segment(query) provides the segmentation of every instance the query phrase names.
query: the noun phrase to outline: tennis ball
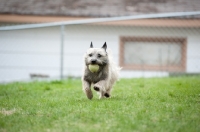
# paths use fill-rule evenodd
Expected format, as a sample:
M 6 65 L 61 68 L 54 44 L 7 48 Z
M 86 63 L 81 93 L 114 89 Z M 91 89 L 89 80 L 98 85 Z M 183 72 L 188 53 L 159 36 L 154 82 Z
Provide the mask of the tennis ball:
M 91 65 L 89 65 L 89 70 L 92 72 L 97 72 L 99 69 L 99 65 L 95 64 Z

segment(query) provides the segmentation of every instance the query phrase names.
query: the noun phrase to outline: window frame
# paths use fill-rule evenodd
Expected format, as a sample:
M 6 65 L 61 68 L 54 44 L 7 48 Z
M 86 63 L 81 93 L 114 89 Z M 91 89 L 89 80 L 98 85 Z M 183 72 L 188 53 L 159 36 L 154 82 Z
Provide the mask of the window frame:
M 144 37 L 126 36 L 122 36 L 120 37 L 119 54 L 119 65 L 125 70 L 138 70 L 155 71 L 160 71 L 177 72 L 184 72 L 186 69 L 186 63 L 187 45 L 187 39 L 182 37 Z M 181 44 L 181 62 L 179 66 L 172 65 L 172 66 L 153 65 L 149 65 L 125 64 L 124 57 L 124 46 L 126 42 L 134 42 L 132 41 L 139 42 L 173 42 L 177 43 L 177 42 Z

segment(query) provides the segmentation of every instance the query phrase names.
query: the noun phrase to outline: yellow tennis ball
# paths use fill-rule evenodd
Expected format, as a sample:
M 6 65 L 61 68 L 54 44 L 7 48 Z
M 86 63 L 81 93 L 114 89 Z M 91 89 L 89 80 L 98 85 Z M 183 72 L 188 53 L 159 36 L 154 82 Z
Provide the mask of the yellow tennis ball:
M 89 70 L 92 72 L 97 72 L 99 69 L 99 65 L 95 64 L 91 65 L 89 65 Z

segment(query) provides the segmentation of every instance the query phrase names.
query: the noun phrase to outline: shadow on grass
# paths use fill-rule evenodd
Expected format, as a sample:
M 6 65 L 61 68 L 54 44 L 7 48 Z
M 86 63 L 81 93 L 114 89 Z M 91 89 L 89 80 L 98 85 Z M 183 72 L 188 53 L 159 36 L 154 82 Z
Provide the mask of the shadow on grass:
M 121 96 L 122 97 L 118 96 L 111 96 L 113 97 L 100 99 L 98 97 L 94 97 L 90 100 L 91 99 L 87 99 L 87 97 L 84 97 L 76 99 L 73 101 L 82 102 L 90 102 L 91 101 L 96 102 L 100 102 L 105 101 L 103 102 L 107 101 L 111 102 L 112 101 L 124 101 L 128 99 L 129 98 L 131 97 L 129 96 L 125 97 Z

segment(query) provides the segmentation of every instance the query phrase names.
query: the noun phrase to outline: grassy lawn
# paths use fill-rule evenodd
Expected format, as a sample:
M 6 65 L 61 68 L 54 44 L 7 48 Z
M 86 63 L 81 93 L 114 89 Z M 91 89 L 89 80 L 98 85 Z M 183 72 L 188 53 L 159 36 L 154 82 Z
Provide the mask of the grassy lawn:
M 129 79 L 122 79 L 116 83 L 112 93 L 112 98 L 99 100 L 97 94 L 93 92 L 95 96 L 92 100 L 88 100 L 82 91 L 81 86 L 81 81 L 71 79 L 63 81 L 21 83 L 0 84 L 0 132 L 15 132 L 19 131 L 24 132 L 47 132 L 60 132 L 64 131 L 71 132 L 105 132 L 109 131 L 116 132 L 177 132 L 200 132 L 200 77 L 173 77 L 171 78 Z

